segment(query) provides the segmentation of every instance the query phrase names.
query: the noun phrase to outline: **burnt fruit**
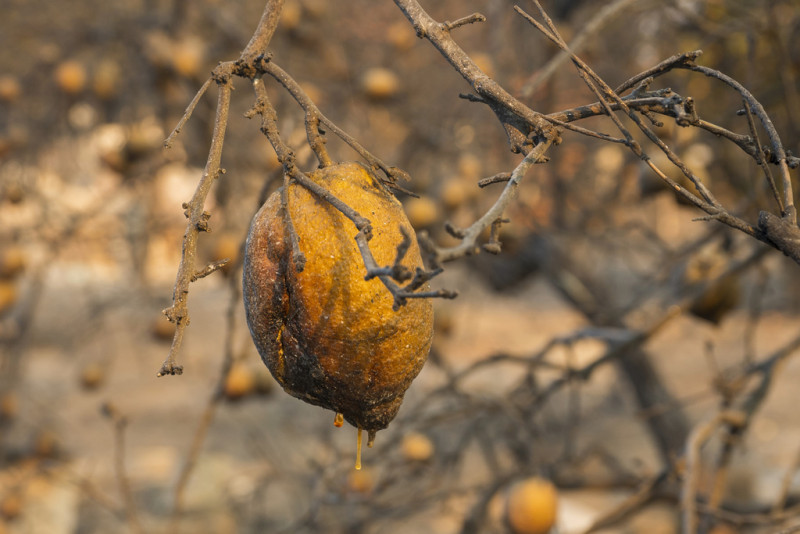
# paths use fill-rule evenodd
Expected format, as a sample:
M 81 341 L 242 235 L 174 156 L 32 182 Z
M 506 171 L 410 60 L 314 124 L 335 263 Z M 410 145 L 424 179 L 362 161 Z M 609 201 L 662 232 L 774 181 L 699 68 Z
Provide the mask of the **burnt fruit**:
M 301 270 L 293 259 L 290 230 L 282 207 L 281 192 L 273 194 L 255 216 L 247 239 L 243 273 L 243 289 L 248 325 L 258 351 L 278 383 L 292 396 L 336 412 L 335 421 L 347 420 L 352 425 L 368 432 L 370 445 L 377 431 L 385 428 L 397 414 L 406 391 L 423 366 L 429 352 L 433 329 L 433 310 L 429 299 L 411 299 L 394 312 L 392 295 L 377 278 L 365 280 L 366 269 L 355 240 L 357 231 L 353 223 L 327 202 L 293 181 L 288 187 L 287 204 L 300 249 L 306 261 Z M 392 265 L 403 237 L 401 226 L 411 236 L 415 235 L 400 204 L 365 167 L 357 163 L 340 163 L 309 173 L 309 178 L 372 222 L 372 238 L 368 244 L 378 265 Z M 401 263 L 412 272 L 423 265 L 415 238 Z

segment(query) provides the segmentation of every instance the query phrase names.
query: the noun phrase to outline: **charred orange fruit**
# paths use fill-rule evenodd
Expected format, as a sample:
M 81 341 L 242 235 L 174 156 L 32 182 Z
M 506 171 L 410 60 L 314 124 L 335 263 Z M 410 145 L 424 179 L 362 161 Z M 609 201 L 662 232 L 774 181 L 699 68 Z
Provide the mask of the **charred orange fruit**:
M 397 311 L 393 311 L 393 297 L 378 278 L 365 280 L 366 270 L 355 240 L 357 231 L 353 223 L 328 203 L 298 184 L 290 183 L 287 203 L 300 248 L 307 262 L 300 272 L 292 259 L 291 239 L 282 207 L 280 192 L 273 194 L 254 217 L 247 240 L 243 276 L 244 299 L 250 332 L 261 356 L 275 378 L 288 393 L 307 402 L 335 411 L 339 425 L 342 417 L 356 427 L 368 431 L 371 441 L 377 431 L 386 428 L 398 411 L 406 391 L 423 366 L 429 352 L 433 329 L 433 310 L 429 299 L 411 299 Z M 378 265 L 392 265 L 396 256 L 396 247 L 403 239 L 400 227 L 415 235 L 400 204 L 365 167 L 357 163 L 341 163 L 312 172 L 307 176 L 372 222 L 371 251 Z M 416 238 L 401 263 L 413 271 L 422 264 Z

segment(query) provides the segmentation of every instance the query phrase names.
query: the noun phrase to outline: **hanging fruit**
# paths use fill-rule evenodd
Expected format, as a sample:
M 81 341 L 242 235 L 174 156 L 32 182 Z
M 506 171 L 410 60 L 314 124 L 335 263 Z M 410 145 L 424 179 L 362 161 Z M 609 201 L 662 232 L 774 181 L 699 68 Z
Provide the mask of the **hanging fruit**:
M 287 203 L 299 247 L 307 261 L 300 271 L 293 260 L 291 236 L 281 204 L 281 191 L 274 193 L 255 216 L 247 239 L 243 277 L 244 300 L 250 333 L 264 362 L 287 393 L 305 401 L 335 411 L 337 427 L 345 420 L 358 429 L 358 451 L 361 443 L 361 430 L 368 431 L 370 446 L 377 431 L 385 428 L 397 414 L 406 391 L 420 371 L 429 353 L 433 330 L 433 310 L 429 299 L 412 299 L 394 312 L 392 295 L 377 277 L 365 281 L 366 268 L 354 238 L 357 232 L 352 222 L 335 208 L 294 181 L 288 186 Z M 392 265 L 403 237 L 400 226 L 411 236 L 415 235 L 400 204 L 365 167 L 357 163 L 341 163 L 309 173 L 308 177 L 372 222 L 372 236 L 369 246 L 378 265 Z M 423 266 L 416 239 L 412 237 L 410 246 L 401 263 L 412 272 Z

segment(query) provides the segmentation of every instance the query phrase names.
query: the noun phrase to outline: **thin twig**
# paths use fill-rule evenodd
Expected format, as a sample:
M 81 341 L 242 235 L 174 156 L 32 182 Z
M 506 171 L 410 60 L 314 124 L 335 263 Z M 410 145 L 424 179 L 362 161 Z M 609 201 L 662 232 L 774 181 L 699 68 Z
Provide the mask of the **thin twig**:
M 198 272 L 196 268 L 197 244 L 200 232 L 209 231 L 208 221 L 211 215 L 204 211 L 205 201 L 215 180 L 224 172 L 220 165 L 223 145 L 228 119 L 232 86 L 231 77 L 234 73 L 239 76 L 254 77 L 258 71 L 255 66 L 256 60 L 267 53 L 267 48 L 276 27 L 285 0 L 267 0 L 256 30 L 237 61 L 221 63 L 195 97 L 176 128 L 176 134 L 187 119 L 212 79 L 216 82 L 219 89 L 213 134 L 205 169 L 191 200 L 183 206 L 189 221 L 184 234 L 181 259 L 173 292 L 173 304 L 162 312 L 176 325 L 174 337 L 167 357 L 158 372 L 158 376 L 182 374 L 184 368 L 177 363 L 177 356 L 181 347 L 186 328 L 189 323 L 188 296 L 190 283 L 197 279 Z
M 785 509 L 792 483 L 800 466 L 800 448 L 798 448 L 793 461 L 788 467 L 783 477 L 779 494 L 773 506 L 772 513 L 777 515 Z
M 696 507 L 697 503 L 697 493 L 701 471 L 700 466 L 700 451 L 702 447 L 712 436 L 715 430 L 722 424 L 734 426 L 742 424 L 744 415 L 740 412 L 729 411 L 718 413 L 709 421 L 697 425 L 692 431 L 687 441 L 685 467 L 681 494 L 682 528 L 683 534 L 695 534 L 697 527 Z
M 466 53 L 452 38 L 446 26 L 433 19 L 419 4 L 416 0 L 394 0 L 396 4 L 413 25 L 418 37 L 427 39 L 463 78 L 468 81 L 477 94 L 494 112 L 505 129 L 512 152 L 527 153 L 532 147 L 531 136 L 540 135 L 556 139 L 557 135 L 540 114 L 516 99 L 481 70 Z
M 236 311 L 240 303 L 241 293 L 240 285 L 235 277 L 231 275 L 229 284 L 230 290 L 230 296 L 225 325 L 224 354 L 216 384 L 206 403 L 205 407 L 196 427 L 191 443 L 180 470 L 173 492 L 173 505 L 167 530 L 168 534 L 178 534 L 184 505 L 185 493 L 192 475 L 197 465 L 202 448 L 224 393 L 225 383 L 234 361 L 234 334 L 236 322 Z
M 256 103 L 247 116 L 261 115 L 261 129 L 275 150 L 279 160 L 283 167 L 285 173 L 301 185 L 330 204 L 353 222 L 358 230 L 364 230 L 371 238 L 371 222 L 365 218 L 326 189 L 307 177 L 296 165 L 294 153 L 283 140 L 279 134 L 277 126 L 277 114 L 271 104 L 262 80 L 256 77 L 252 83 L 257 99 Z
M 302 272 L 305 266 L 306 260 L 305 256 L 299 246 L 299 238 L 295 229 L 292 218 L 289 206 L 289 199 L 288 195 L 290 183 L 290 177 L 288 173 L 284 175 L 283 187 L 281 190 L 281 210 L 283 210 L 284 222 L 286 226 L 291 245 L 293 263 L 297 272 Z
M 256 30 L 240 56 L 239 62 L 251 66 L 253 65 L 258 57 L 265 55 L 272 37 L 277 27 L 285 0 L 267 0 L 260 20 Z M 255 75 L 256 71 L 254 68 L 250 77 Z
M 570 51 L 566 43 L 537 0 L 533 0 L 549 27 L 549 31 L 542 26 L 539 22 L 519 8 L 515 6 L 516 11 L 565 51 L 570 53 L 572 60 L 588 87 L 597 95 L 607 114 L 628 140 L 628 145 L 635 154 L 646 161 L 648 160 L 641 148 L 633 139 L 630 133 L 615 116 L 606 100 L 617 103 L 624 112 L 629 116 L 645 135 L 665 153 L 669 159 L 694 185 L 702 197 L 702 201 L 685 189 L 681 187 L 679 191 L 691 201 L 709 213 L 717 215 L 722 209 L 721 205 L 702 182 L 680 159 L 650 128 L 646 126 L 622 99 L 583 61 Z M 648 161 L 649 166 L 653 163 Z
M 211 263 L 201 270 L 196 272 L 195 274 L 191 276 L 190 281 L 193 282 L 197 280 L 205 277 L 222 268 L 230 262 L 230 258 L 225 258 Z
M 588 129 L 553 118 L 554 117 L 545 116 L 545 118 L 548 122 L 574 132 L 590 137 L 613 143 L 628 145 L 629 141 L 625 139 L 615 137 Z
M 572 380 L 577 379 L 587 381 L 596 370 L 607 364 L 616 360 L 621 356 L 632 349 L 640 347 L 673 320 L 681 315 L 680 307 L 674 306 L 665 311 L 662 316 L 655 320 L 645 329 L 634 333 L 623 341 L 613 343 L 605 353 L 580 369 L 575 370 L 568 376 L 564 376 L 554 380 L 536 396 L 540 400 L 545 399 L 561 389 Z
M 173 292 L 173 305 L 163 311 L 167 318 L 176 325 L 175 332 L 170 350 L 158 373 L 159 376 L 182 374 L 183 370 L 182 366 L 177 364 L 177 355 L 182 344 L 184 334 L 189 322 L 188 300 L 189 286 L 196 273 L 195 265 L 197 252 L 197 243 L 200 232 L 208 230 L 207 222 L 209 215 L 204 209 L 204 204 L 214 182 L 219 175 L 222 149 L 228 117 L 231 89 L 230 80 L 219 81 L 219 95 L 210 151 L 203 175 L 190 202 L 184 205 L 188 221 L 183 240 L 183 251 Z
M 589 527 L 582 534 L 589 534 L 598 530 L 604 529 L 612 526 L 644 506 L 654 498 L 659 486 L 665 482 L 671 472 L 665 470 L 655 476 L 649 478 L 643 482 L 636 492 L 624 499 L 621 503 L 610 510 L 603 513 L 601 517 L 595 519 Z
M 476 12 L 471 15 L 463 17 L 452 22 L 446 20 L 443 24 L 444 29 L 447 31 L 451 31 L 462 26 L 486 21 L 486 17 L 481 14 Z
M 488 187 L 486 186 L 496 183 L 503 183 L 508 182 L 511 178 L 511 173 L 507 172 L 502 172 L 492 176 L 482 179 L 477 183 L 480 188 Z
M 668 58 L 653 67 L 642 72 L 632 77 L 614 90 L 616 94 L 620 95 L 629 89 L 633 88 L 647 78 L 655 78 L 683 65 L 694 65 L 695 60 L 703 54 L 702 50 L 696 50 L 675 55 Z
M 130 483 L 125 466 L 125 431 L 128 422 L 127 418 L 118 411 L 113 405 L 107 403 L 102 406 L 102 413 L 111 420 L 114 426 L 114 448 L 115 470 L 119 491 L 122 496 L 127 520 L 132 530 L 137 533 L 145 533 L 140 522 L 138 513 Z
M 595 73 L 577 56 L 571 54 L 573 62 L 589 88 L 596 93 L 607 114 L 624 135 L 631 150 L 638 156 L 663 180 L 673 189 L 693 204 L 718 220 L 751 236 L 775 246 L 763 232 L 725 210 L 702 182 L 652 130 L 643 123 L 632 109 Z M 628 131 L 614 115 L 606 99 L 619 105 L 646 136 L 664 152 L 673 164 L 679 168 L 687 178 L 691 180 L 703 198 L 698 197 L 660 171 L 631 136 Z M 568 47 L 537 0 L 533 1 L 548 26 L 548 29 L 516 5 L 515 10 L 557 45 L 568 52 Z
M 541 159 L 552 144 L 552 140 L 544 140 L 528 153 L 513 171 L 501 194 L 492 206 L 476 221 L 462 233 L 461 243 L 452 247 L 440 248 L 429 243 L 428 250 L 432 252 L 436 265 L 463 257 L 472 254 L 476 251 L 478 240 L 482 232 L 496 221 L 501 218 L 513 199 L 516 195 L 520 182 L 531 166 Z
M 165 140 L 164 145 L 165 148 L 171 148 L 175 139 L 191 116 L 193 112 L 200 100 L 212 83 L 213 79 L 209 77 L 200 88 L 186 109 L 183 115 L 173 130 Z
M 689 115 L 685 110 L 688 97 L 685 98 L 669 89 L 662 89 L 657 91 L 633 92 L 620 98 L 629 108 L 637 110 L 644 114 L 659 114 L 675 118 L 677 123 L 683 127 L 692 126 L 705 130 L 716 136 L 725 138 L 737 145 L 743 152 L 757 161 L 761 160 L 765 161 L 761 148 L 752 136 L 742 135 L 698 117 Z M 571 109 L 549 114 L 544 117 L 549 121 L 565 127 L 562 123 L 575 121 L 606 114 L 606 110 L 600 102 L 596 102 Z M 619 111 L 623 107 L 616 102 L 609 102 L 611 109 Z M 674 69 L 678 64 L 667 61 Z M 641 75 L 637 75 L 634 79 L 639 79 Z
M 780 169 L 783 188 L 784 206 L 784 211 L 781 215 L 787 222 L 795 226 L 797 225 L 797 215 L 794 203 L 793 191 L 787 161 L 787 157 L 781 141 L 776 129 L 770 118 L 759 101 L 741 84 L 729 76 L 714 69 L 702 66 L 692 65 L 680 66 L 692 71 L 701 73 L 709 77 L 717 79 L 728 85 L 738 92 L 748 104 L 753 112 L 757 117 L 766 131 L 772 146 L 773 157 Z
M 613 20 L 619 14 L 627 10 L 637 0 L 617 0 L 602 7 L 581 29 L 579 33 L 572 38 L 569 48 L 576 53 L 582 49 L 590 39 L 602 30 L 604 26 Z M 562 52 L 554 56 L 525 83 L 519 93 L 524 97 L 529 97 L 556 72 L 558 68 L 570 59 L 569 54 Z
M 753 156 L 757 163 L 762 169 L 766 180 L 775 199 L 781 213 L 785 211 L 784 203 L 778 190 L 773 176 L 768 164 L 763 156 L 761 149 L 761 145 L 749 103 L 743 99 L 743 104 L 753 144 L 755 148 Z
M 275 61 L 262 62 L 260 66 L 264 73 L 268 74 L 281 84 L 293 97 L 306 113 L 307 120 L 318 121 L 352 148 L 366 161 L 372 170 L 381 170 L 385 175 L 387 184 L 393 187 L 398 187 L 398 181 L 408 181 L 410 178 L 407 173 L 396 167 L 389 166 L 370 152 L 354 138 L 348 134 L 326 116 L 322 112 L 303 90 L 301 86 L 283 69 Z M 317 141 L 308 140 L 313 145 Z

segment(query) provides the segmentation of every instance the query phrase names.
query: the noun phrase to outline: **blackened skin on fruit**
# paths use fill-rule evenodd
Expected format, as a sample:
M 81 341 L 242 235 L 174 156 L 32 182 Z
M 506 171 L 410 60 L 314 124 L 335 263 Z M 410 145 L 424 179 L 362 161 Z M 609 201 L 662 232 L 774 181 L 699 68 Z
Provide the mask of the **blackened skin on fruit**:
M 378 279 L 364 280 L 366 271 L 354 238 L 357 232 L 352 222 L 330 205 L 299 185 L 289 184 L 288 206 L 306 263 L 302 272 L 298 272 L 292 260 L 291 243 L 281 205 L 280 192 L 273 194 L 255 216 L 247 239 L 243 278 L 244 299 L 248 324 L 259 353 L 275 378 L 288 393 L 307 402 L 341 413 L 349 423 L 370 433 L 385 428 L 398 412 L 405 392 L 424 364 L 431 345 L 433 318 L 432 305 L 428 299 L 411 299 L 396 312 L 392 310 L 393 297 Z M 400 204 L 365 167 L 357 163 L 342 163 L 310 173 L 309 177 L 372 222 L 373 234 L 370 247 L 378 265 L 390 265 L 394 262 L 397 244 L 402 240 L 400 226 L 415 235 Z M 422 264 L 415 238 L 402 263 L 413 271 Z

